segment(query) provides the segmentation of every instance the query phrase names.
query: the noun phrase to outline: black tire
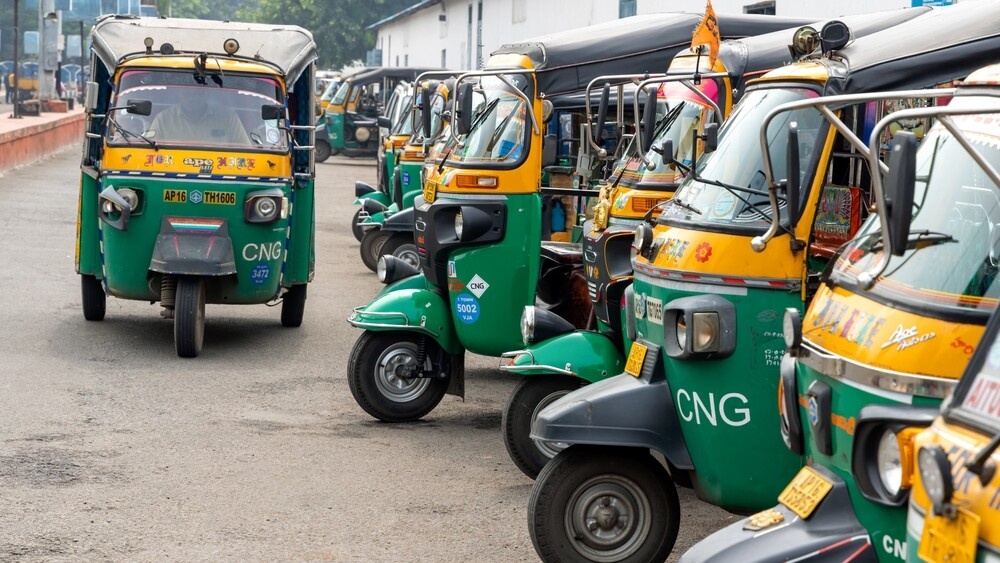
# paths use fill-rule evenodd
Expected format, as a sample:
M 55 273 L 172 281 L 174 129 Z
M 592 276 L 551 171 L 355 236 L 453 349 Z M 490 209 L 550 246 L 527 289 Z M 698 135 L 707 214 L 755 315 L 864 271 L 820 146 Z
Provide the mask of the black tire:
M 386 253 L 391 253 L 391 249 L 385 247 L 390 244 L 393 233 L 376 228 L 366 232 L 361 241 L 360 250 L 360 254 L 362 261 L 367 268 L 375 273 L 379 257 Z
M 528 375 L 514 388 L 508 399 L 502 418 L 503 438 L 510 458 L 521 471 L 530 478 L 535 479 L 544 466 L 560 451 L 567 446 L 537 441 L 529 438 L 531 427 L 539 412 L 554 401 L 581 387 L 585 381 L 575 377 L 560 376 Z
M 95 276 L 86 274 L 81 274 L 82 309 L 83 309 L 84 318 L 89 321 L 102 321 L 106 313 L 106 295 L 102 283 Z
M 282 299 L 281 314 L 281 324 L 285 327 L 299 327 L 302 323 L 307 293 L 307 284 L 298 284 L 290 287 L 284 295 Z
M 360 215 L 363 210 L 359 208 L 355 213 L 352 218 L 351 229 L 352 233 L 356 239 L 360 242 L 364 236 L 365 232 L 359 225 L 360 219 Z
M 676 489 L 667 472 L 647 451 L 616 448 L 574 445 L 561 452 L 546 465 L 539 475 L 529 497 L 528 521 L 531 538 L 536 551 L 544 562 L 590 561 L 613 562 L 663 562 L 670 554 L 678 533 L 680 511 Z
M 320 163 L 324 162 L 331 156 L 332 152 L 330 144 L 326 140 L 320 139 L 315 140 L 315 162 Z
M 417 420 L 434 409 L 444 396 L 448 385 L 447 379 L 416 378 L 410 379 L 399 377 L 398 372 L 406 362 L 416 362 L 419 335 L 408 332 L 379 332 L 365 331 L 355 343 L 348 361 L 348 379 L 351 392 L 359 406 L 372 416 L 384 422 L 407 422 Z M 428 337 L 426 369 L 431 369 L 430 357 L 437 355 L 437 344 Z
M 202 349 L 204 337 L 205 305 L 205 298 L 204 283 L 202 278 L 194 276 L 182 276 L 178 278 L 174 315 L 174 330 L 175 350 L 178 356 L 189 358 L 197 357 Z
M 411 242 L 404 242 L 393 249 L 392 255 L 410 264 L 419 270 L 420 268 L 419 254 L 416 245 Z M 407 236 L 406 240 L 412 240 L 412 237 Z

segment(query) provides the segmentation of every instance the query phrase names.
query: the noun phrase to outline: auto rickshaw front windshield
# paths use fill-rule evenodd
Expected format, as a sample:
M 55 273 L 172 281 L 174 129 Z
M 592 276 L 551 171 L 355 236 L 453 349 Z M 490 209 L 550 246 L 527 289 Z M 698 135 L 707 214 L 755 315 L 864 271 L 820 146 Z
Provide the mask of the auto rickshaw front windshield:
M 483 76 L 476 89 L 476 100 L 474 106 L 471 131 L 458 143 L 449 160 L 456 166 L 463 166 L 516 167 L 528 152 L 531 128 L 526 111 L 532 111 L 518 94 L 514 93 L 507 81 L 517 86 L 531 100 L 530 78 L 524 75 L 505 75 L 507 82 L 496 76 Z
M 701 230 L 733 232 L 750 235 L 764 232 L 770 223 L 772 210 L 769 202 L 760 143 L 760 128 L 768 112 L 781 104 L 818 96 L 814 90 L 800 87 L 762 88 L 748 92 L 719 131 L 720 142 L 716 151 L 699 156 L 696 166 L 697 179 L 690 175 L 679 186 L 674 196 L 680 205 L 668 205 L 658 219 L 661 224 Z M 790 122 L 798 123 L 800 151 L 800 179 L 804 178 L 817 158 L 823 144 L 827 124 L 813 107 L 781 114 L 770 122 L 767 138 L 775 170 L 785 170 L 787 127 Z M 781 215 L 785 216 L 787 203 L 780 197 Z M 802 198 L 807 198 L 808 190 L 802 189 Z
M 330 105 L 344 105 L 347 98 L 348 94 L 351 89 L 352 81 L 348 79 L 343 81 L 337 88 L 336 92 L 330 101 Z
M 153 142 L 157 145 L 209 146 L 223 148 L 285 150 L 288 136 L 279 128 L 278 120 L 263 120 L 262 107 L 268 105 L 284 105 L 281 84 L 273 77 L 209 72 L 202 74 L 188 70 L 152 69 L 126 71 L 120 79 L 114 107 L 124 107 L 131 101 L 150 101 L 152 109 L 148 117 L 119 110 L 109 117 L 108 142 L 111 146 Z
M 940 125 L 935 125 L 925 136 L 917 153 L 917 179 L 908 248 L 902 257 L 892 257 L 881 276 L 867 292 L 857 284 L 857 276 L 870 268 L 883 250 L 880 228 L 876 216 L 872 215 L 853 240 L 843 249 L 831 274 L 830 281 L 884 302 L 946 319 L 959 318 L 969 323 L 970 314 L 984 324 L 1000 298 L 1000 191 L 957 140 Z M 954 99 L 950 107 L 973 105 L 997 108 L 998 114 L 958 115 L 951 118 L 983 158 L 995 168 L 1000 168 L 1000 138 L 995 134 L 1000 128 L 1000 98 L 963 95 Z
M 406 95 L 400 102 L 401 106 L 404 108 L 400 116 L 390 131 L 390 136 L 403 135 L 411 135 L 413 132 L 413 114 L 419 115 L 419 108 L 413 108 L 411 103 L 412 98 Z

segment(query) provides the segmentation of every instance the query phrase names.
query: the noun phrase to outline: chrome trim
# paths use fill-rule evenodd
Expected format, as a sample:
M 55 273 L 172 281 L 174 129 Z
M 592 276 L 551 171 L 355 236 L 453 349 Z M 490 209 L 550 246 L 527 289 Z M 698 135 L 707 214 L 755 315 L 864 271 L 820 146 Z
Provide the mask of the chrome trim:
M 404 313 L 398 312 L 365 312 L 365 306 L 360 306 L 352 309 L 352 314 L 347 318 L 347 322 L 353 326 L 359 328 L 380 328 L 411 329 L 424 332 L 433 337 L 438 338 L 440 335 L 426 327 L 426 316 L 422 316 L 419 325 L 410 324 L 410 320 Z M 370 322 L 358 320 L 361 315 L 369 316 L 375 318 L 388 319 L 402 318 L 402 324 L 394 323 L 387 324 L 383 323 Z
M 942 399 L 951 393 L 957 381 L 937 377 L 917 375 L 875 368 L 842 357 L 832 353 L 807 340 L 803 340 L 796 359 L 817 372 L 833 379 L 852 382 L 867 386 L 910 395 Z
M 528 350 L 517 350 L 519 351 L 506 352 L 501 355 L 500 359 L 499 370 L 517 373 L 540 370 L 562 375 L 576 376 L 575 372 L 565 369 L 552 366 L 535 364 L 535 360 L 533 354 Z M 521 365 L 517 366 L 511 365 L 504 365 L 502 360 L 507 359 L 513 360 L 523 354 L 528 355 L 531 359 L 532 365 Z M 569 363 L 566 367 L 570 367 Z

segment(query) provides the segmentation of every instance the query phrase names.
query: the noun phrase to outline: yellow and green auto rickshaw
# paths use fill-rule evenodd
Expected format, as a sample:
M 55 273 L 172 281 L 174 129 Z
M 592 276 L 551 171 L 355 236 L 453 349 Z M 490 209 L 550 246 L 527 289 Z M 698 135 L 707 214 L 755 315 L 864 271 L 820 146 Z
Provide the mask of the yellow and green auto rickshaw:
M 84 318 L 102 321 L 106 311 L 106 296 L 161 303 L 163 317 L 173 320 L 176 354 L 185 357 L 198 356 L 203 344 L 206 303 L 231 304 L 281 303 L 281 324 L 293 327 L 301 324 L 314 265 L 314 167 L 312 145 L 315 117 L 313 77 L 316 51 L 310 32 L 297 27 L 182 19 L 111 16 L 99 20 L 92 31 L 91 75 L 85 102 L 87 113 L 79 197 L 76 268 L 81 277 Z

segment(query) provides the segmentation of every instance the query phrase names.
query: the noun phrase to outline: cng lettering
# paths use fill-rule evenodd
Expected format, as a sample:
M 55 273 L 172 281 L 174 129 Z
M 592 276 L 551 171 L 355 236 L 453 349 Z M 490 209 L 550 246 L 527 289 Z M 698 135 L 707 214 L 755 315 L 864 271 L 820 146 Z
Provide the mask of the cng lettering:
M 244 246 L 242 250 L 242 256 L 245 261 L 258 261 L 278 259 L 282 249 L 282 244 L 279 240 L 278 242 L 257 244 L 255 243 L 249 243 Z
M 882 547 L 888 555 L 898 558 L 901 560 L 906 560 L 907 556 L 907 545 L 905 541 L 901 541 L 891 537 L 888 535 L 884 535 L 882 539 Z
M 719 426 L 719 419 L 725 425 L 737 427 L 750 423 L 751 416 L 747 398 L 739 393 L 730 393 L 723 395 L 716 401 L 715 393 L 708 393 L 707 399 L 697 392 L 689 392 L 684 389 L 679 389 L 676 395 L 676 402 L 678 414 L 685 421 L 700 425 L 704 423 L 713 426 Z
M 163 197 L 163 202 L 174 203 L 183 203 L 187 202 L 187 190 L 175 190 L 170 189 L 164 190 Z

